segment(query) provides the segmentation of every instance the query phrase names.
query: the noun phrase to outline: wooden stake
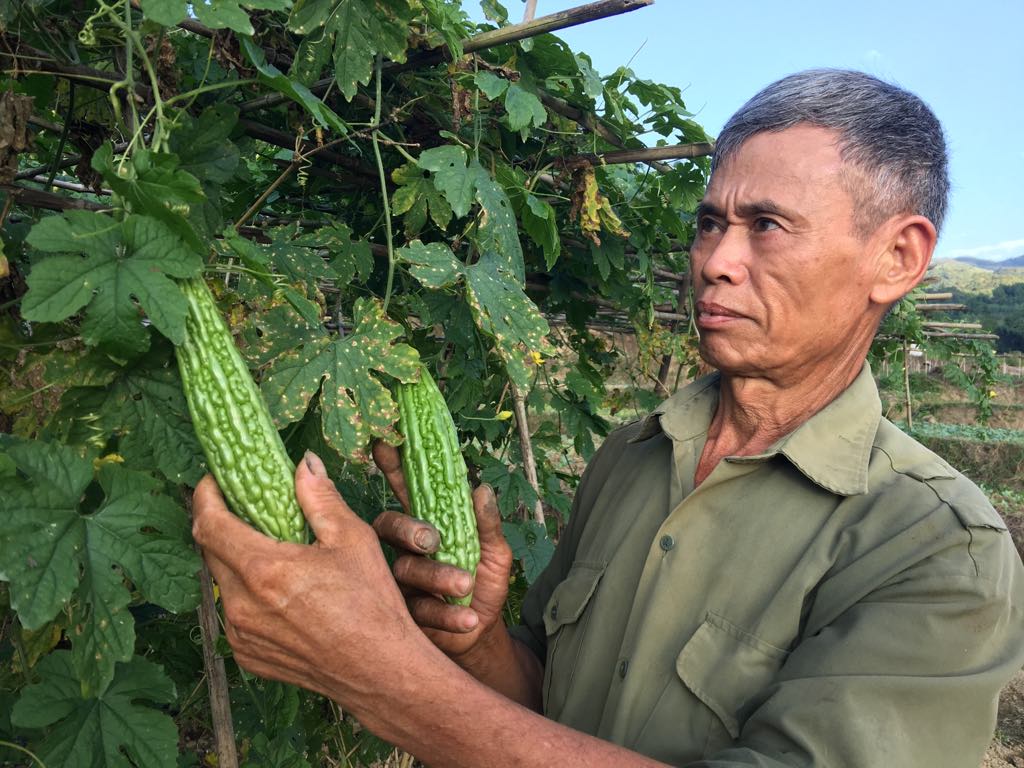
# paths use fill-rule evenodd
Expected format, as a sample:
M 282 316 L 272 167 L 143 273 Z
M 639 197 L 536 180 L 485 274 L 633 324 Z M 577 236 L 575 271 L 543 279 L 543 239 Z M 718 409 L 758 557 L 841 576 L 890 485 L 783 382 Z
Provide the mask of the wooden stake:
M 911 391 L 909 377 L 909 365 L 910 361 L 909 348 L 909 342 L 905 338 L 903 342 L 904 360 L 904 378 L 906 405 L 906 413 L 908 429 L 913 430 Z
M 209 691 L 212 721 L 219 768 L 238 768 L 238 763 L 227 679 L 223 658 L 216 654 L 216 642 L 219 635 L 218 617 L 211 576 L 204 561 L 200 572 L 201 602 L 198 611 L 199 615 L 204 665 Z
M 512 383 L 511 388 L 513 403 L 513 410 L 516 420 L 524 469 L 528 482 L 537 495 L 532 517 L 539 525 L 544 526 L 545 521 L 534 455 L 530 438 L 525 402 L 525 398 L 516 385 Z

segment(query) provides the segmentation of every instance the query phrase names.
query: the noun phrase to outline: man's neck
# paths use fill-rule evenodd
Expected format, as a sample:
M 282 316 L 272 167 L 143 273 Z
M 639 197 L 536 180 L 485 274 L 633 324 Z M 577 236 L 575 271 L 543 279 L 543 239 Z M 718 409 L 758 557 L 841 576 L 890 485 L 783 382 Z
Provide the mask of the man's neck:
M 835 365 L 822 366 L 814 373 L 791 380 L 743 376 L 722 372 L 719 402 L 709 427 L 708 434 L 695 477 L 698 486 L 725 456 L 748 456 L 762 453 L 825 407 L 850 386 L 862 369 L 864 356 L 851 356 Z

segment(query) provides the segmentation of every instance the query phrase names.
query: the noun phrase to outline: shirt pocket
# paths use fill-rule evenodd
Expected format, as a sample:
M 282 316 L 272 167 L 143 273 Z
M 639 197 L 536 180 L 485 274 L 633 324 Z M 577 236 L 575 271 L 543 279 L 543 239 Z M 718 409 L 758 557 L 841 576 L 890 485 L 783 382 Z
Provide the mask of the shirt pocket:
M 739 737 L 742 726 L 751 711 L 748 706 L 760 691 L 769 686 L 788 655 L 788 651 L 770 644 L 713 613 L 708 613 L 705 620 L 685 645 L 676 660 L 676 672 L 683 683 L 716 717 L 711 719 L 705 747 L 705 755 L 712 754 Z
M 543 619 L 547 638 L 547 654 L 543 687 L 544 711 L 549 718 L 557 719 L 570 689 L 579 659 L 581 645 L 590 613 L 586 610 L 597 588 L 606 566 L 601 563 L 577 562 L 572 565 L 565 579 L 555 587 L 544 609 Z

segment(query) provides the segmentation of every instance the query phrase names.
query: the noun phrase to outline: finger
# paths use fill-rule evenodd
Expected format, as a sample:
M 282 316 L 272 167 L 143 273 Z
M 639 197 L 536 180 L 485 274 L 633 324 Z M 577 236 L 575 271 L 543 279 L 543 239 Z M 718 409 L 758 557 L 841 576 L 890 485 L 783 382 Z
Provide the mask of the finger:
M 399 501 L 404 511 L 408 513 L 410 508 L 408 492 L 402 468 L 400 454 L 396 447 L 379 440 L 372 445 L 372 453 L 375 463 L 385 476 L 393 492 Z
M 441 542 L 440 535 L 434 526 L 424 521 L 393 511 L 384 511 L 373 522 L 373 527 L 381 540 L 386 542 L 397 548 L 424 554 L 430 554 L 437 551 Z
M 274 545 L 274 541 L 253 528 L 230 511 L 213 476 L 208 474 L 198 484 L 193 495 L 193 537 L 209 561 L 210 557 L 227 568 L 237 571 L 242 570 L 255 551 Z
M 444 596 L 461 597 L 469 594 L 473 587 L 473 579 L 470 573 L 457 567 L 414 555 L 405 555 L 396 559 L 393 568 L 396 581 L 401 585 L 406 585 L 427 593 Z
M 470 632 L 477 628 L 479 624 L 479 617 L 475 611 L 467 607 L 449 604 L 435 597 L 426 596 L 410 598 L 407 603 L 410 614 L 417 625 L 423 628 L 440 630 L 453 633 L 462 634 Z
M 298 464 L 295 475 L 296 497 L 309 524 L 319 541 L 330 544 L 341 542 L 346 525 L 356 516 L 338 492 L 332 480 L 328 477 L 326 469 L 321 459 L 311 451 L 307 451 L 303 458 Z

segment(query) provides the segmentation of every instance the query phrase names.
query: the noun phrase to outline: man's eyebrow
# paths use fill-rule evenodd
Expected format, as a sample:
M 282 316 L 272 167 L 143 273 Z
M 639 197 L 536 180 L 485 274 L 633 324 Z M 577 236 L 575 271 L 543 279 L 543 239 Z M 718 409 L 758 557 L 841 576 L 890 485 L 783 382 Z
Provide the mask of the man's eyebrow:
M 795 218 L 795 214 L 772 200 L 766 198 L 746 203 L 741 203 L 736 206 L 736 210 L 737 214 L 745 218 L 753 218 L 761 214 L 771 214 L 790 219 Z
M 736 214 L 744 218 L 752 218 L 764 214 L 771 214 L 790 219 L 799 218 L 796 214 L 770 199 L 764 199 L 742 203 L 736 205 Z M 705 215 L 720 218 L 725 218 L 725 212 L 718 206 L 713 203 L 703 200 L 697 205 L 696 214 L 698 218 Z
M 724 218 L 724 212 L 717 206 L 703 199 L 698 205 L 696 209 L 696 216 L 698 219 L 704 216 L 712 216 L 720 218 Z

